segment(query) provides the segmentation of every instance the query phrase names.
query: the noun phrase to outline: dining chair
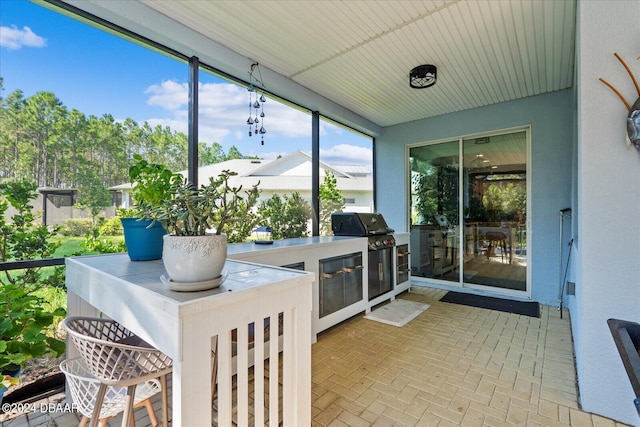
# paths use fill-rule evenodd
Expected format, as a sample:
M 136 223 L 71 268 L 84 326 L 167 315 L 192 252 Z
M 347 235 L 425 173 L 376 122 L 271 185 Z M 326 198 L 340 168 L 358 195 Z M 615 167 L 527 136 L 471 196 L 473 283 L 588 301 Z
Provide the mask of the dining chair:
M 506 254 L 508 260 L 507 247 L 507 237 L 506 233 L 497 231 L 490 231 L 485 234 L 485 238 L 489 241 L 489 246 L 487 250 L 487 258 L 489 259 L 491 255 L 494 242 L 498 244 L 495 246 L 501 248 L 501 262 L 505 262 L 503 261 Z
M 100 409 L 103 403 L 108 387 L 127 387 L 127 392 L 124 401 L 123 427 L 131 425 L 136 389 L 136 385 L 152 379 L 159 379 L 161 387 L 163 418 L 163 426 L 168 427 L 168 408 L 167 377 L 172 371 L 172 360 L 166 355 L 150 345 L 115 321 L 107 319 L 77 316 L 64 319 L 62 324 L 74 344 L 92 376 L 100 382 L 92 417 L 91 418 L 91 427 L 96 427 L 100 416 Z
M 100 388 L 101 382 L 94 378 L 81 357 L 64 360 L 60 365 L 60 369 L 65 375 L 71 397 L 78 410 L 83 416 L 78 427 L 85 427 L 94 413 L 96 398 Z M 127 388 L 109 386 L 105 393 L 104 399 L 100 407 L 98 427 L 106 427 L 109 420 L 125 410 L 125 401 Z M 148 380 L 137 385 L 134 402 L 134 408 L 145 407 L 148 413 L 152 426 L 156 427 L 158 423 L 151 401 L 151 397 L 160 392 L 161 388 L 159 381 L 155 380 Z

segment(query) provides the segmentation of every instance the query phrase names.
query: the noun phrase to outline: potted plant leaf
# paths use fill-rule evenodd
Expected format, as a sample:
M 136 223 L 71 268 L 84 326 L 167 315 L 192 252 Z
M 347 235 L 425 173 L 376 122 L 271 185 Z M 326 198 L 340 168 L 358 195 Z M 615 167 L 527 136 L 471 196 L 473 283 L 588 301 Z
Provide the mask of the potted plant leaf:
M 121 217 L 124 233 L 125 243 L 129 257 L 133 261 L 139 261 L 156 260 L 162 257 L 163 237 L 166 232 L 162 225 L 155 222 L 148 218 L 151 210 L 158 206 L 165 200 L 171 197 L 171 187 L 182 180 L 181 175 L 175 174 L 163 165 L 155 163 L 150 163 L 136 153 L 133 159 L 137 162 L 129 168 L 130 181 L 133 185 L 132 192 L 134 206 L 125 214 L 129 217 Z
M 162 259 L 168 275 L 167 282 L 172 290 L 199 290 L 212 288 L 220 285 L 222 269 L 226 260 L 227 248 L 227 230 L 233 233 L 239 230 L 252 230 L 255 220 L 251 210 L 256 203 L 259 194 L 258 183 L 249 190 L 242 191 L 242 187 L 231 187 L 228 180 L 237 173 L 225 170 L 217 177 L 211 177 L 208 183 L 196 188 L 185 179 L 172 185 L 172 197 L 164 201 L 162 205 L 152 209 L 152 219 L 162 224 L 169 233 L 163 237 L 164 242 Z M 242 236 L 233 235 L 234 240 L 240 240 Z

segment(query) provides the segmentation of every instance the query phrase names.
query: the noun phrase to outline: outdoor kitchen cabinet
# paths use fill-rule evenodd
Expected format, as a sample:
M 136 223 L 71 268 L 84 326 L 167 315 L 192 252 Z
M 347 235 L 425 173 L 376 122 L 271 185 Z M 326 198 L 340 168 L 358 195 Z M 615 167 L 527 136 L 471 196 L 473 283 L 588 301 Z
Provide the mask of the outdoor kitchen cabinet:
M 362 252 L 355 253 L 319 260 L 319 315 L 321 318 L 358 302 L 363 299 L 363 259 Z
M 313 284 L 312 301 L 312 339 L 314 343 L 317 334 L 339 323 L 367 310 L 367 301 L 362 297 L 357 297 L 364 294 L 365 270 L 368 266 L 367 255 L 367 238 L 331 236 L 315 236 L 313 237 L 276 240 L 271 245 L 259 245 L 252 243 L 234 243 L 228 245 L 228 258 L 275 266 L 286 266 L 291 269 L 295 265 L 304 266 L 304 270 L 315 274 L 316 279 Z M 321 317 L 320 296 L 320 260 L 337 257 L 347 256 L 356 253 L 363 254 L 361 273 L 360 290 L 352 292 L 350 296 L 345 301 L 349 302 L 345 307 L 332 312 L 324 311 Z M 349 264 L 343 267 L 349 270 Z M 327 274 L 332 272 L 326 269 Z
M 410 254 L 409 249 L 409 244 L 405 243 L 406 244 L 397 244 L 396 247 L 396 285 L 398 285 L 408 281 L 410 272 L 409 261 Z
M 395 282 L 391 292 L 387 292 L 371 300 L 364 297 L 366 291 L 365 286 L 368 280 L 367 274 L 369 266 L 368 255 L 368 242 L 366 237 L 326 236 L 315 236 L 315 237 L 275 240 L 273 244 L 267 245 L 259 245 L 252 243 L 234 243 L 228 245 L 228 258 L 275 266 L 285 266 L 289 268 L 299 268 L 303 266 L 304 270 L 316 274 L 316 279 L 313 285 L 312 300 L 312 339 L 314 343 L 317 334 L 332 327 L 341 322 L 364 312 L 368 312 L 376 305 L 394 298 L 398 294 L 409 289 L 410 283 L 408 275 L 402 275 Z M 321 317 L 320 300 L 321 296 L 320 285 L 320 260 L 348 256 L 355 253 L 362 255 L 362 268 L 355 269 L 363 275 L 360 283 L 362 294 L 358 289 L 345 299 L 345 307 L 329 313 L 324 309 Z M 409 232 L 393 234 L 398 245 L 409 245 Z M 402 263 L 401 269 L 405 270 L 409 267 L 397 260 L 394 251 L 393 268 L 395 272 Z M 351 265 L 347 263 L 343 268 L 351 270 Z M 332 272 L 326 269 L 327 274 Z
M 368 280 L 368 300 L 371 300 L 392 290 L 394 283 L 394 274 L 392 262 L 395 247 L 389 247 L 374 251 L 369 251 Z

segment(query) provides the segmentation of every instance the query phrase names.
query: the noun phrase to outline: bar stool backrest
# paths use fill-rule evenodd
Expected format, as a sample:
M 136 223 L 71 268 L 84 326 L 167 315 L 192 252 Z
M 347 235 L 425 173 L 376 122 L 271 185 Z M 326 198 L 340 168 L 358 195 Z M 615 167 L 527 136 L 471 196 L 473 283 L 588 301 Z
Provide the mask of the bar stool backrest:
M 63 320 L 62 324 L 65 328 L 92 376 L 104 384 L 112 386 L 128 386 L 137 384 L 147 378 L 156 378 L 172 371 L 172 360 L 165 354 L 151 346 L 118 323 L 112 320 L 87 317 L 70 317 Z

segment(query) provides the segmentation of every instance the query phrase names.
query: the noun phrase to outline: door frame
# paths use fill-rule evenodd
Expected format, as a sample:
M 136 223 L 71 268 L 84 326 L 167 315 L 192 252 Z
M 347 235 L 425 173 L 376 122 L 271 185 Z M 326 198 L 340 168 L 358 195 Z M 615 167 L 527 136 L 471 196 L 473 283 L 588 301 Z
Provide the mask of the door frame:
M 464 224 L 463 204 L 464 200 L 463 171 L 463 141 L 469 139 L 487 137 L 521 132 L 525 132 L 526 178 L 526 219 L 525 226 L 527 242 L 526 266 L 526 278 L 525 291 L 514 290 L 464 282 L 464 261 L 459 270 L 459 280 L 455 282 L 434 278 L 428 278 L 417 276 L 410 276 L 412 284 L 420 285 L 422 283 L 435 287 L 446 289 L 466 289 L 476 291 L 480 293 L 490 293 L 499 295 L 530 299 L 532 294 L 532 276 L 531 261 L 532 247 L 534 243 L 534 237 L 531 227 L 532 220 L 531 215 L 532 211 L 531 200 L 532 191 L 531 144 L 531 124 L 520 126 L 442 138 L 435 140 L 405 145 L 405 156 L 406 210 L 406 229 L 411 231 L 411 177 L 410 154 L 411 148 L 447 143 L 457 140 L 460 163 L 458 181 L 459 215 L 458 224 Z M 463 260 L 464 241 L 464 233 L 460 232 L 458 246 L 460 259 Z

